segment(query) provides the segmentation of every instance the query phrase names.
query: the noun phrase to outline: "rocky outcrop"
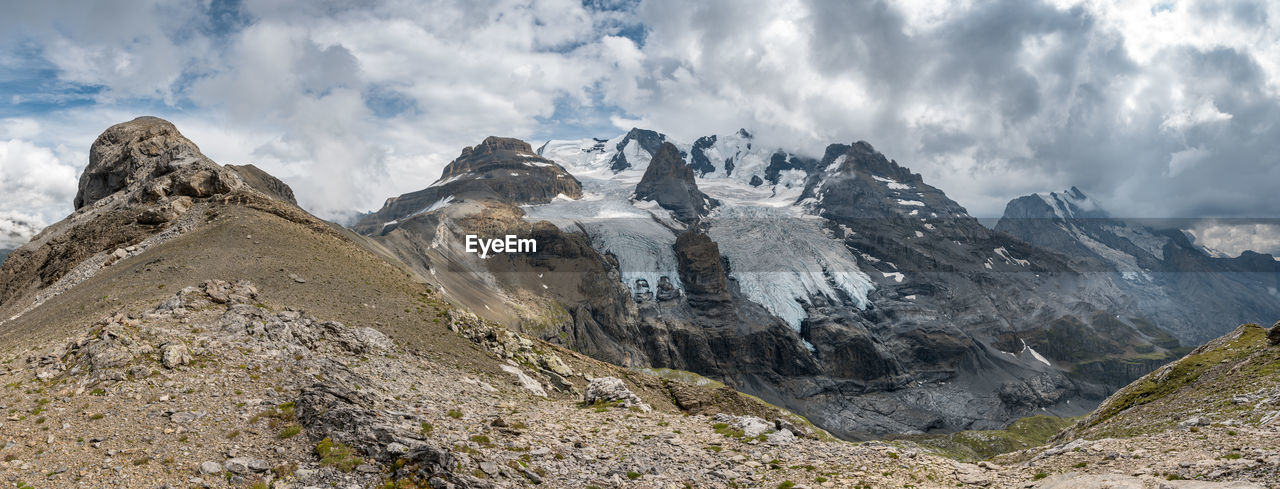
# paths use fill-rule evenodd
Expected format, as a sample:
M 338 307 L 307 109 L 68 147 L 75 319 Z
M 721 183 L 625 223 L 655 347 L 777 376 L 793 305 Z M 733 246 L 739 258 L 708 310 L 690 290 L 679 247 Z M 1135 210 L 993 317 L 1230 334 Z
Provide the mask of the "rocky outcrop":
M 681 280 L 692 302 L 726 302 L 730 300 L 725 273 L 717 244 L 704 233 L 694 227 L 679 235 L 674 246 Z
M 628 389 L 623 381 L 615 377 L 600 377 L 591 380 L 584 393 L 583 402 L 588 405 L 614 405 L 625 408 L 633 408 L 642 412 L 647 412 L 653 409 Z
M 685 163 L 678 149 L 672 143 L 663 143 L 654 154 L 641 180 L 636 187 L 635 199 L 653 201 L 671 212 L 676 219 L 686 223 L 692 223 L 704 216 L 712 207 L 719 205 L 717 201 L 707 196 L 698 189 L 692 168 Z
M 173 196 L 205 197 L 230 191 L 243 183 L 238 178 L 203 155 L 195 144 L 181 135 L 172 123 L 155 117 L 140 117 L 131 121 L 113 126 L 100 135 L 91 147 L 89 163 L 82 174 L 74 204 L 76 209 L 90 205 L 113 194 L 146 183 L 146 188 L 137 196 L 146 201 L 161 200 Z
M 248 183 L 236 172 L 210 160 L 170 122 L 154 117 L 139 118 L 110 127 L 97 138 L 91 147 L 89 162 L 81 176 L 73 214 L 43 230 L 4 261 L 0 269 L 0 306 L 41 289 L 47 289 L 66 278 L 72 280 L 55 288 L 64 289 L 92 275 L 97 268 L 131 255 L 145 243 L 151 245 L 181 234 L 200 220 L 190 211 L 228 203 L 253 206 L 299 219 L 292 201 L 280 199 L 291 194 L 284 184 L 260 171 L 248 171 L 254 181 L 264 183 L 263 192 Z M 36 304 L 48 297 L 31 300 Z
M 540 351 L 535 345 L 534 341 L 520 334 L 483 320 L 473 314 L 458 310 L 453 310 L 448 313 L 448 327 L 500 357 L 531 368 L 540 377 L 549 383 L 554 389 L 567 392 L 576 392 L 576 388 L 568 379 L 575 373 L 557 354 Z M 527 376 L 523 371 L 517 369 L 510 371 L 524 388 L 545 397 L 546 393 L 542 391 L 541 383 Z

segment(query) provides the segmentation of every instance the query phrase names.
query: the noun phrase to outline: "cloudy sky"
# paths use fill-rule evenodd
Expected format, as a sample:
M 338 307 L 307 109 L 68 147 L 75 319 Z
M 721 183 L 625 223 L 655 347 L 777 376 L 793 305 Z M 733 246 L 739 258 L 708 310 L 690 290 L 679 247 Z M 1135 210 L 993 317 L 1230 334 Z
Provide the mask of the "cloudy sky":
M 146 114 L 165 116 L 220 163 L 255 163 L 292 185 L 305 208 L 332 220 L 377 208 L 386 197 L 427 186 L 451 158 L 488 135 L 516 136 L 537 144 L 548 138 L 611 137 L 633 126 L 652 128 L 684 141 L 747 127 L 767 144 L 818 155 L 828 143 L 865 140 L 944 190 L 977 216 L 998 216 L 1011 197 L 1077 185 L 1122 217 L 1280 217 L 1280 65 L 1280 3 L 1240 1 L 893 0 L 880 2 L 780 0 L 499 0 L 495 1 L 125 0 L 113 2 L 6 1 L 0 24 L 0 243 L 67 215 L 91 141 L 108 125 Z M 1200 233 L 1220 237 L 1222 247 L 1280 250 L 1274 226 L 1265 224 Z

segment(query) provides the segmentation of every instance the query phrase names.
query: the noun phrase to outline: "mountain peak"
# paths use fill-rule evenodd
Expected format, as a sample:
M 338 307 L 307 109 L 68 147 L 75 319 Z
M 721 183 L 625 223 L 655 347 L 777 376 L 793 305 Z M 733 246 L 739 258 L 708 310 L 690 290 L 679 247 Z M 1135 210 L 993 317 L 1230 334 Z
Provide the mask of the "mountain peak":
M 520 139 L 494 136 L 486 137 L 478 146 L 464 148 L 461 156 L 466 156 L 472 154 L 487 154 L 499 151 L 511 151 L 531 154 L 535 154 L 530 144 Z
M 1054 192 L 1035 194 L 1051 208 L 1056 216 L 1061 219 L 1092 218 L 1108 218 L 1109 216 L 1098 203 L 1088 196 L 1075 185 L 1061 192 Z
M 633 127 L 618 143 L 616 147 L 617 151 L 610 162 L 610 169 L 616 173 L 631 168 L 639 168 L 647 164 L 649 155 L 655 155 L 663 143 L 667 142 L 667 137 L 663 134 L 650 130 Z
M 180 133 L 171 122 L 155 117 L 145 116 L 112 126 L 102 133 L 91 146 L 89 162 L 81 176 L 74 204 L 76 209 L 83 208 L 139 182 L 184 169 L 190 172 L 206 171 L 205 182 L 209 188 L 190 188 L 186 189 L 202 195 L 206 190 L 217 194 L 230 190 L 230 182 L 221 181 L 219 172 L 221 168 L 202 154 L 196 145 Z
M 494 136 L 489 136 L 476 146 L 465 147 L 457 158 L 446 166 L 441 178 L 448 178 L 467 173 L 482 171 L 495 165 L 516 167 L 554 165 L 551 161 L 546 159 L 534 152 L 530 144 L 520 139 Z
M 424 189 L 387 199 L 382 208 L 363 217 L 351 227 L 358 232 L 368 235 L 390 232 L 402 221 L 443 209 L 456 202 L 482 200 L 513 205 L 544 204 L 560 196 L 576 199 L 582 196 L 581 183 L 560 165 L 536 153 L 528 143 L 520 139 L 490 136 L 477 145 L 464 148 L 459 157 L 445 166 L 439 179 Z

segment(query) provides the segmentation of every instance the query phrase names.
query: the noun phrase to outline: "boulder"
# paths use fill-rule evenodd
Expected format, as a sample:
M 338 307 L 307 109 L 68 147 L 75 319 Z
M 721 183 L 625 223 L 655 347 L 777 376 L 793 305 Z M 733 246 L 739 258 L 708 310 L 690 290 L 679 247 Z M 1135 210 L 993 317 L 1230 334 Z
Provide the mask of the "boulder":
M 548 396 L 539 382 L 526 374 L 522 370 L 517 367 L 503 364 L 501 369 L 515 377 L 516 384 L 520 386 L 527 391 L 537 396 L 544 397 Z
M 239 475 L 246 475 L 256 473 L 265 472 L 271 469 L 270 463 L 262 459 L 246 457 L 229 458 L 224 465 L 227 472 Z
M 169 369 L 173 369 L 179 366 L 188 364 L 192 361 L 193 357 L 190 351 L 186 345 L 178 340 L 164 344 L 161 348 L 161 354 L 162 364 Z
M 627 388 L 622 380 L 615 377 L 601 377 L 590 380 L 584 395 L 584 402 L 588 404 L 598 404 L 618 402 L 621 407 L 629 408 L 634 407 L 642 411 L 648 412 L 652 409 L 648 404 L 643 402 L 640 398 Z

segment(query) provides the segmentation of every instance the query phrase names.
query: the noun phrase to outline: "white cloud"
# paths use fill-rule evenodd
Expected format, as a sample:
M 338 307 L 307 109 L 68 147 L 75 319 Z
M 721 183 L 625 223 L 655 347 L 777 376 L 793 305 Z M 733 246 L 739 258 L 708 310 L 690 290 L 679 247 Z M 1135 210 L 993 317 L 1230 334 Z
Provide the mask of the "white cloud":
M 60 218 L 70 211 L 70 204 L 76 192 L 77 171 L 75 167 L 63 164 L 51 150 L 20 139 L 0 140 L 0 247 L 12 247 L 28 240 L 34 231 Z
M 577 137 L 615 135 L 562 133 L 557 125 L 591 119 L 600 130 L 650 127 L 684 140 L 748 127 L 764 143 L 818 155 L 829 143 L 865 140 L 924 176 L 979 216 L 998 215 L 1010 197 L 1078 185 L 1113 206 L 1113 214 L 1157 217 L 1259 212 L 1250 196 L 1280 177 L 1277 144 L 1252 130 L 1280 124 L 1280 31 L 1270 24 L 1280 17 L 1278 4 L 1161 3 L 1111 0 L 826 2 L 802 0 L 643 1 L 631 11 L 595 11 L 574 0 L 374 1 L 356 8 L 347 2 L 248 0 L 233 27 L 215 25 L 206 11 L 212 4 L 139 1 L 126 6 L 76 8 L 48 2 L 21 2 L 0 19 L 0 37 L 31 51 L 58 71 L 49 91 L 89 84 L 94 105 L 4 119 L 0 140 L 25 141 L 52 154 L 58 167 L 80 169 L 92 138 L 108 125 L 147 113 L 168 117 L 219 163 L 255 163 L 292 184 L 303 206 L 325 218 L 376 208 L 388 196 L 423 188 L 458 152 L 488 135 Z M 28 203 L 4 203 L 2 208 L 53 216 L 70 208 L 65 188 Z M 33 54 L 0 49 L 0 67 Z M 59 97 L 59 93 L 15 93 L 1 99 Z M 618 30 L 645 31 L 640 44 Z M 1280 204 L 1269 204 L 1261 213 L 1280 213 Z
M 1188 231 L 1195 237 L 1196 244 L 1223 252 L 1232 257 L 1239 256 L 1242 252 L 1249 250 L 1280 255 L 1280 224 L 1270 223 L 1261 223 L 1219 222 L 1209 221 L 1198 225 Z
M 1160 126 L 1163 129 L 1178 131 L 1198 125 L 1230 120 L 1232 115 L 1220 111 L 1212 100 L 1207 99 L 1202 101 L 1193 108 L 1176 111 L 1167 116 Z

